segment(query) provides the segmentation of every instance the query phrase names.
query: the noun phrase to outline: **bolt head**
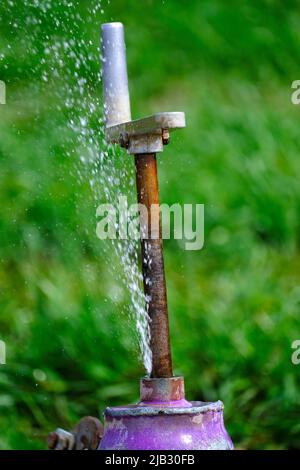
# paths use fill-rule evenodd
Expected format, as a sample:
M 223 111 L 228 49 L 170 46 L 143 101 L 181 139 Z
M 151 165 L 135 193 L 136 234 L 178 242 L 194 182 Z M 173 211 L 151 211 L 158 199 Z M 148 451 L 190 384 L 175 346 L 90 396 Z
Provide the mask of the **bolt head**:
M 126 150 L 129 146 L 129 138 L 127 133 L 121 133 L 120 136 L 119 141 L 120 145 L 122 148 L 126 148 Z
M 167 130 L 163 130 L 162 133 L 162 140 L 164 145 L 170 144 L 169 143 L 169 131 Z

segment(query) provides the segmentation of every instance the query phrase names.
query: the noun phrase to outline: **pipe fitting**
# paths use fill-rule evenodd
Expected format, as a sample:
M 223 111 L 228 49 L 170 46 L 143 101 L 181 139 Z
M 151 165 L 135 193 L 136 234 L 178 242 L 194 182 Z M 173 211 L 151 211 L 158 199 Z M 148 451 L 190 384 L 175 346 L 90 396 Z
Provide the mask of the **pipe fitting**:
M 184 381 L 184 377 L 158 378 L 146 378 L 141 378 L 140 385 L 140 393 L 141 401 L 140 405 L 145 404 L 149 402 L 156 402 L 160 403 L 174 401 L 181 401 L 185 399 Z

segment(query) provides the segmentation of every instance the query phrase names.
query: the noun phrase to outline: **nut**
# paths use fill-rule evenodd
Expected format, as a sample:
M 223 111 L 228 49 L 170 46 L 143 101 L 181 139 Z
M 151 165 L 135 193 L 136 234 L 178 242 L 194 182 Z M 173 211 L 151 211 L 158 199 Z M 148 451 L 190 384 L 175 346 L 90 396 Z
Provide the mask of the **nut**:
M 162 132 L 162 140 L 164 145 L 170 144 L 169 143 L 169 131 L 166 129 L 165 128 Z

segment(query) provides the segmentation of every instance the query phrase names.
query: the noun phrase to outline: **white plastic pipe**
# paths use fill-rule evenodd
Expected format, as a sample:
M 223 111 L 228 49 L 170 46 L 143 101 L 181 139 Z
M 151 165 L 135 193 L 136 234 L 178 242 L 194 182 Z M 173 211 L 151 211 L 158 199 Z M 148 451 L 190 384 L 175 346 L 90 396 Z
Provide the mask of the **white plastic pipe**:
M 122 23 L 116 22 L 111 23 L 106 23 L 101 25 L 101 39 L 102 61 L 102 73 L 105 123 L 107 127 L 123 123 L 131 120 L 130 99 L 128 85 L 127 67 L 126 58 L 126 49 L 124 37 L 124 28 Z

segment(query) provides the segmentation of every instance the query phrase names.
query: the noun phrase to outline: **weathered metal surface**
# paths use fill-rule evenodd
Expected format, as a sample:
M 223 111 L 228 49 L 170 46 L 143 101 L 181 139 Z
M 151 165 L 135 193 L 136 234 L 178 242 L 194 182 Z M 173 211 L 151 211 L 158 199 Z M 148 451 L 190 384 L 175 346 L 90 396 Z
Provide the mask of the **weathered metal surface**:
M 184 382 L 183 377 L 159 378 L 149 378 L 147 377 L 140 380 L 140 395 L 142 404 L 146 404 L 150 402 L 154 402 L 160 403 L 174 401 L 181 401 L 185 399 Z
M 83 449 L 92 450 L 96 450 L 99 445 L 101 439 L 103 435 L 104 429 L 102 423 L 95 417 L 88 416 L 81 419 L 74 429 L 75 441 L 75 450 L 85 450 Z
M 159 206 L 159 199 L 156 154 L 148 154 L 146 155 L 136 155 L 135 159 L 138 202 L 147 207 L 147 220 L 143 220 L 144 215 L 142 212 L 140 218 L 141 230 L 145 238 L 141 239 L 142 259 L 142 266 L 145 296 L 148 300 L 148 313 L 150 320 L 150 345 L 152 353 L 152 366 L 151 377 L 164 378 L 173 377 L 170 344 L 167 301 L 161 233 L 161 226 Z
M 147 135 L 134 135 L 130 137 L 126 145 L 127 153 L 131 155 L 138 154 L 145 154 L 162 152 L 164 144 L 163 143 L 162 135 L 154 135 L 156 134 L 151 135 L 145 134 Z
M 179 415 L 186 414 L 190 415 L 206 413 L 210 411 L 221 411 L 225 408 L 221 401 L 213 402 L 200 402 L 202 401 L 187 402 L 183 405 L 181 399 L 176 402 L 166 402 L 162 405 L 161 403 L 157 404 L 156 401 L 149 402 L 147 406 L 141 404 L 116 407 L 107 407 L 105 411 L 105 417 L 110 417 L 119 418 L 125 416 L 150 416 L 173 415 Z
M 186 127 L 185 118 L 185 112 L 162 112 L 139 119 L 127 122 L 124 122 L 117 125 L 107 126 L 106 133 L 109 139 L 113 143 L 119 143 L 120 135 L 127 136 L 128 140 L 131 136 L 144 135 L 161 135 L 163 130 L 168 130 L 170 131 Z
M 229 450 L 233 448 L 232 442 L 224 426 L 223 417 L 223 403 L 219 401 L 213 403 L 199 402 L 189 402 L 185 400 L 184 389 L 184 381 L 182 377 L 175 377 L 167 379 L 151 379 L 145 378 L 141 380 L 141 401 L 136 405 L 107 408 L 105 412 L 105 422 L 104 435 L 99 446 L 99 450 Z
M 103 87 L 104 109 L 104 114 L 106 126 L 110 126 L 131 120 L 130 101 L 128 83 L 126 56 L 126 51 L 124 37 L 124 28 L 121 22 L 101 24 L 101 40 L 102 62 L 102 77 Z
M 57 428 L 55 432 L 51 432 L 48 436 L 47 442 L 48 444 L 48 448 L 52 450 L 73 450 L 75 447 L 75 437 L 73 433 L 63 430 L 65 429 Z
M 128 154 L 156 153 L 163 151 L 163 146 L 169 143 L 169 132 L 178 129 L 185 127 L 185 114 L 182 112 L 165 112 L 163 113 L 159 113 L 140 119 L 127 122 L 117 125 L 107 127 L 106 132 L 107 138 L 109 142 L 119 144 L 127 149 Z
M 162 407 L 154 406 L 143 407 L 138 405 L 133 407 L 107 408 L 105 414 L 105 432 L 98 450 L 228 450 L 233 449 L 233 444 L 224 426 L 223 417 L 223 402 L 210 403 L 192 402 L 190 407 L 182 407 L 166 406 Z
M 70 432 L 63 429 L 59 428 L 54 432 L 51 432 L 48 436 L 48 448 L 52 450 L 96 450 L 98 447 L 103 434 L 103 427 L 100 421 L 94 417 L 88 416 L 81 419 L 74 429 L 74 430 Z

